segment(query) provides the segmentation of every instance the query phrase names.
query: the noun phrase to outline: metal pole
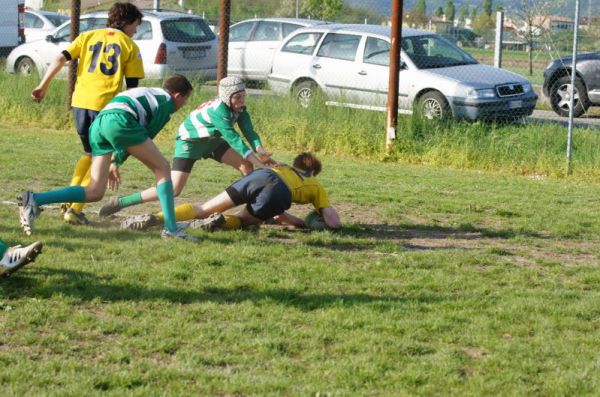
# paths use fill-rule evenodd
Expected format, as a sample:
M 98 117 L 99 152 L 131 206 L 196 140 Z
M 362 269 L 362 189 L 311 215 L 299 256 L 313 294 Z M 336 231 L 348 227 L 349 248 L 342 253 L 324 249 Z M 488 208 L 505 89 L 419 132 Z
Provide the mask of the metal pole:
M 498 10 L 497 14 L 496 23 L 495 46 L 494 65 L 497 69 L 502 67 L 502 52 L 503 30 L 504 12 Z
M 568 136 L 567 149 L 567 173 L 570 174 L 571 170 L 572 144 L 573 116 L 575 101 L 574 95 L 575 87 L 576 70 L 577 60 L 578 34 L 579 26 L 579 22 L 580 0 L 576 0 L 575 8 L 575 22 L 573 44 L 572 62 L 571 81 L 569 92 L 570 105 L 569 110 Z M 580 94 L 578 98 L 581 98 Z
M 295 17 L 298 18 L 299 18 L 299 0 L 296 0 L 296 6 Z
M 389 152 L 392 148 L 392 142 L 396 136 L 398 113 L 399 76 L 400 68 L 400 49 L 402 37 L 401 26 L 402 28 L 402 18 L 403 0 L 393 0 L 391 12 L 391 33 L 389 79 L 387 105 L 388 103 L 387 115 L 386 150 Z
M 71 16 L 70 33 L 70 39 L 72 43 L 79 34 L 80 26 L 80 20 L 81 0 L 71 0 L 71 8 L 70 12 Z M 68 84 L 67 103 L 67 107 L 70 111 L 72 97 L 77 77 L 77 69 L 78 63 L 75 59 L 69 62 L 68 75 Z
M 153 0 L 153 4 L 154 10 L 159 10 L 160 8 L 160 0 Z
M 229 29 L 230 21 L 230 0 L 221 0 L 220 8 L 219 27 L 219 41 L 218 56 L 217 79 L 218 81 L 227 76 L 228 60 Z

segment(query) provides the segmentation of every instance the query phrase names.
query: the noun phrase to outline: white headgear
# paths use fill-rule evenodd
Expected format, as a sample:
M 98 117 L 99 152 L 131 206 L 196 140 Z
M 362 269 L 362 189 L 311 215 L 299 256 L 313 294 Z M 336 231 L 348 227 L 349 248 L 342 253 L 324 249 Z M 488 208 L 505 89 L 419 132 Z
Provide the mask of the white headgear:
M 220 80 L 219 84 L 218 93 L 220 100 L 230 107 L 231 105 L 231 97 L 236 93 L 245 90 L 245 84 L 243 80 L 239 77 L 233 76 L 229 76 L 231 77 L 226 77 Z

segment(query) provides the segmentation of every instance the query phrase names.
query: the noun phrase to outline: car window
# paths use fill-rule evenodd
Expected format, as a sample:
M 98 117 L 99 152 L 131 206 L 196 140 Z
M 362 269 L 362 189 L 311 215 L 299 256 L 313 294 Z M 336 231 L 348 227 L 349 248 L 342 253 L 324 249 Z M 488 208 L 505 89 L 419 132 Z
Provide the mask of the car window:
M 282 49 L 282 52 L 288 52 L 304 54 L 312 54 L 323 33 L 300 33 L 291 39 L 286 43 Z
M 162 32 L 166 40 L 176 42 L 183 42 L 188 43 L 203 42 L 213 40 L 215 36 L 204 20 L 199 18 L 182 18 L 178 19 L 166 20 L 161 21 L 161 26 Z
M 255 22 L 245 22 L 247 23 L 242 23 L 231 28 L 230 31 L 229 41 L 249 41 L 250 37 Z
M 89 30 L 104 28 L 106 27 L 107 18 L 86 18 L 80 20 L 80 34 Z M 62 41 L 70 41 L 70 23 L 66 23 L 55 35 L 55 40 Z
M 355 35 L 333 33 L 329 33 L 324 39 L 318 51 L 317 55 L 321 57 L 326 57 L 352 61 L 355 59 L 358 46 L 360 42 L 361 36 Z
M 25 12 L 24 23 L 24 27 L 27 28 L 42 28 L 43 26 L 43 21 L 38 17 L 32 14 L 26 13 Z
M 389 66 L 390 56 L 390 43 L 385 40 L 380 39 L 371 37 L 368 37 L 367 39 L 363 56 L 363 62 L 366 63 L 385 66 Z
M 46 15 L 46 17 L 55 27 L 60 26 L 60 25 L 68 20 L 70 18 L 64 15 Z
M 283 23 L 283 37 L 286 37 L 294 31 L 304 26 L 296 24 L 288 23 Z
M 150 22 L 148 21 L 142 20 L 141 24 L 137 27 L 136 33 L 132 38 L 135 40 L 151 40 L 153 37 L 152 30 L 152 26 Z
M 402 48 L 419 69 L 426 69 L 465 65 L 478 63 L 475 59 L 455 45 L 439 36 L 433 35 L 427 35 L 425 36 L 414 36 L 403 38 L 402 43 Z
M 281 30 L 280 23 L 276 22 L 264 21 L 260 21 L 255 31 L 253 38 L 254 41 L 277 41 L 281 40 L 280 33 Z

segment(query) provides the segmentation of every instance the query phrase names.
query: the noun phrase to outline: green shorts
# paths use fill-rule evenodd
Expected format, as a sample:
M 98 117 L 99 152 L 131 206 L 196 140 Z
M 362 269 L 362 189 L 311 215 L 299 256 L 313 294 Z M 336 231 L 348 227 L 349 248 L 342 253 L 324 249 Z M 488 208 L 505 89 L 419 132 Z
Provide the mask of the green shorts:
M 223 154 L 231 147 L 222 137 L 211 137 L 209 138 L 205 138 L 194 140 L 183 140 L 177 139 L 176 141 L 174 157 L 176 157 L 197 160 L 212 158 L 219 162 Z
M 90 127 L 90 144 L 93 156 L 99 156 L 114 152 L 123 152 L 126 148 L 140 144 L 144 142 L 150 138 L 146 129 L 138 123 L 134 116 L 125 112 L 111 112 L 98 115 Z

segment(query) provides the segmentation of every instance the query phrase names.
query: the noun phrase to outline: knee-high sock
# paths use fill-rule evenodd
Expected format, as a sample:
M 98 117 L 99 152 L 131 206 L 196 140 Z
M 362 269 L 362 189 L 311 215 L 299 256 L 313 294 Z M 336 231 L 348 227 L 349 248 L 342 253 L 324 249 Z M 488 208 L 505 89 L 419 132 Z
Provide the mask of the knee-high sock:
M 191 204 L 183 204 L 178 206 L 174 208 L 175 217 L 176 221 L 184 221 L 191 220 L 196 218 L 196 212 L 194 208 Z M 155 214 L 159 219 L 164 221 L 164 217 L 163 212 L 158 212 L 160 213 Z
M 158 184 L 156 188 L 163 214 L 164 222 L 164 227 L 168 230 L 172 232 L 176 231 L 176 220 L 174 208 L 174 196 L 172 180 Z
M 86 173 L 83 179 L 79 185 L 83 187 L 88 186 L 91 180 L 91 166 Z M 77 213 L 81 213 L 85 204 L 86 203 L 82 203 L 78 202 L 80 203 L 71 203 L 70 208 L 71 208 Z
M 91 156 L 83 155 L 77 162 L 73 173 L 71 181 L 70 186 L 77 186 L 81 185 L 83 181 L 91 166 L 92 161 Z
M 229 230 L 240 229 L 242 226 L 242 222 L 240 218 L 230 215 L 225 215 L 225 224 L 221 227 L 224 229 Z
M 138 192 L 133 194 L 119 197 L 118 200 L 119 206 L 122 208 L 139 204 L 143 202 L 141 194 L 141 192 Z
M 0 260 L 4 255 L 7 250 L 8 250 L 8 246 L 3 242 L 5 241 L 0 240 Z
M 86 200 L 85 191 L 83 187 L 79 186 L 72 186 L 64 188 L 46 192 L 36 193 L 33 194 L 35 200 L 38 205 L 42 205 L 54 203 L 71 202 L 85 202 Z

